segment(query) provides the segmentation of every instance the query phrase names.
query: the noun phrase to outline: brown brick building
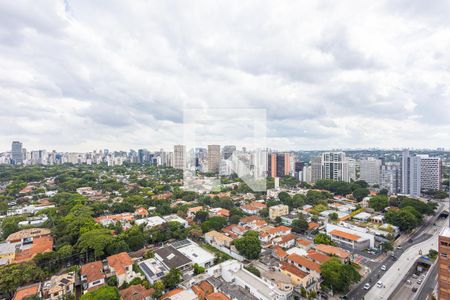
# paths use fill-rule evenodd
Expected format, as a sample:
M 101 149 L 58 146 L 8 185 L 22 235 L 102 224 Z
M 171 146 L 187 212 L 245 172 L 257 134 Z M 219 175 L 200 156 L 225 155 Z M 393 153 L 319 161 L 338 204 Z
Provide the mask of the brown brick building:
M 439 300 L 450 300 L 450 227 L 445 227 L 442 231 L 439 236 L 439 244 L 438 248 L 439 252 L 438 264 L 439 264 L 438 276 L 439 290 Z

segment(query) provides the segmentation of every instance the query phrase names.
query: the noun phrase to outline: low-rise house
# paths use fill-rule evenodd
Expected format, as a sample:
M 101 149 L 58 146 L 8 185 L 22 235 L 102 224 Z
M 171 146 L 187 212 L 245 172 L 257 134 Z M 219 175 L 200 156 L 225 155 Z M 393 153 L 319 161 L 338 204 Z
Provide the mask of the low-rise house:
M 296 244 L 298 248 L 299 247 L 302 248 L 306 250 L 308 250 L 313 247 L 313 242 L 309 240 L 303 239 L 298 239 Z
M 148 217 L 149 213 L 148 210 L 143 207 L 139 207 L 141 208 L 136 209 L 134 213 L 135 216 L 139 218 L 143 218 Z
M 41 283 L 36 283 L 27 286 L 21 287 L 17 289 L 12 300 L 22 300 L 32 296 L 42 297 L 41 290 Z
M 153 227 L 161 225 L 165 223 L 167 221 L 159 216 L 153 216 L 151 217 L 136 220 L 135 223 L 135 224 L 139 226 L 139 225 L 146 224 L 146 228 L 148 229 Z
M 102 216 L 95 218 L 96 222 L 106 227 L 110 225 L 114 225 L 118 222 L 119 222 L 123 225 L 122 226 L 134 220 L 135 220 L 134 215 L 131 213 L 126 212 L 121 214 L 109 215 Z
M 155 290 L 151 288 L 152 289 L 147 289 L 143 286 L 139 284 L 140 285 L 132 285 L 129 287 L 125 289 L 120 290 L 120 293 L 121 299 L 126 300 L 148 300 L 152 299 L 152 295 L 154 294 Z
M 294 246 L 295 246 L 297 237 L 295 234 L 289 233 L 291 234 L 284 235 L 273 239 L 272 242 L 273 245 L 277 245 L 283 248 L 288 249 Z
M 338 243 L 343 244 L 353 249 L 362 250 L 368 248 L 373 248 L 375 243 L 375 238 L 373 234 L 368 233 L 366 229 L 354 226 L 350 228 L 342 226 L 332 224 L 328 223 L 326 226 L 326 233 L 330 236 L 332 240 Z
M 282 218 L 281 217 L 289 214 L 289 207 L 286 205 L 282 204 L 278 204 L 278 205 L 271 206 L 269 209 L 269 217 L 271 220 L 275 220 L 278 217 Z
M 172 215 L 163 216 L 163 219 L 167 222 L 177 222 L 181 224 L 186 228 L 189 227 L 188 221 L 182 218 L 175 214 L 170 214 Z
M 310 272 L 308 273 L 314 272 L 318 274 L 320 274 L 320 265 L 305 257 L 294 253 L 295 254 L 290 254 L 287 258 L 287 262 L 288 262 L 294 265 L 301 270 L 305 272 Z
M 308 290 L 315 289 L 318 281 L 319 281 L 319 275 L 316 273 L 312 273 L 301 270 L 294 265 L 286 262 L 282 262 L 280 266 L 280 271 L 285 274 L 289 276 L 293 285 L 302 287 Z
M 291 228 L 283 225 L 282 225 L 275 227 L 271 226 L 267 226 L 267 227 L 260 230 L 260 234 L 259 237 L 262 242 L 267 243 L 271 241 L 273 239 L 280 236 L 291 234 Z
M 28 228 L 30 229 L 25 229 L 14 233 L 8 236 L 6 240 L 7 241 L 11 243 L 18 242 L 22 243 L 23 245 L 27 244 L 31 244 L 34 238 L 36 238 L 46 236 L 50 236 L 51 232 L 50 229 L 44 228 Z
M 187 257 L 179 251 L 170 245 L 171 246 L 166 246 L 155 250 L 155 258 L 164 264 L 167 269 L 178 269 L 183 272 L 192 270 L 192 261 Z
M 161 262 L 154 258 L 150 258 L 139 263 L 139 266 L 144 273 L 147 280 L 152 284 L 153 284 L 157 281 L 162 279 L 169 271 L 169 269 Z
M 6 242 L 4 243 L 0 243 L 0 266 L 4 265 L 8 265 L 14 261 L 15 255 L 21 245 L 19 244 L 21 243 L 12 243 Z
M 192 207 L 187 210 L 187 217 L 193 219 L 198 211 L 204 210 L 204 207 L 202 206 L 198 206 L 196 207 Z
M 247 216 L 249 217 L 244 217 L 240 219 L 239 225 L 243 226 L 252 230 L 259 230 L 262 228 L 267 226 L 267 222 L 259 217 L 257 216 Z
M 312 249 L 311 249 L 307 251 L 307 257 L 312 261 L 316 263 L 321 264 L 326 262 L 332 258 L 326 254 L 320 253 Z
M 227 209 L 222 208 L 218 207 L 220 208 L 211 208 L 209 211 L 209 216 L 211 217 L 218 216 L 228 218 L 230 215 L 230 211 Z
M 31 244 L 22 245 L 19 252 L 16 253 L 14 259 L 14 263 L 20 263 L 29 261 L 33 259 L 37 254 L 42 253 L 51 252 L 53 249 L 53 238 L 50 236 L 41 236 L 39 237 L 34 237 Z
M 74 294 L 75 284 L 76 280 L 76 276 L 74 272 L 73 272 L 52 276 L 49 280 L 44 283 L 42 287 L 42 293 L 44 299 L 57 300 L 64 298 L 66 295 L 70 295 Z
M 204 236 L 205 240 L 208 244 L 222 246 L 229 248 L 230 247 L 233 240 L 233 239 L 225 235 L 214 230 L 213 231 L 207 232 Z
M 128 283 L 136 277 L 132 267 L 133 263 L 127 252 L 122 252 L 108 257 L 106 258 L 110 272 L 117 277 L 118 285 L 119 286 L 126 282 Z
M 251 203 L 241 206 L 241 208 L 245 213 L 249 214 L 254 215 L 258 214 L 261 210 L 267 207 L 265 203 L 260 202 L 256 201 L 252 201 Z
M 102 261 L 96 261 L 82 265 L 80 270 L 81 280 L 84 290 L 91 291 L 101 286 L 105 285 L 105 280 L 106 276 L 103 269 L 103 265 Z
M 214 264 L 215 256 L 209 252 L 200 247 L 199 245 L 188 239 L 178 241 L 171 244 L 172 246 L 192 261 L 192 264 L 197 264 L 202 267 L 207 268 Z
M 347 260 L 351 257 L 351 253 L 341 248 L 329 245 L 321 244 L 317 244 L 319 245 L 315 245 L 315 248 L 318 252 L 326 254 L 326 255 L 335 256 L 342 260 Z
M 287 258 L 288 254 L 279 246 L 274 246 L 272 250 L 272 256 L 281 261 L 283 261 Z
M 185 289 L 177 288 L 163 295 L 160 299 L 163 300 L 198 300 L 198 297 L 192 289 Z

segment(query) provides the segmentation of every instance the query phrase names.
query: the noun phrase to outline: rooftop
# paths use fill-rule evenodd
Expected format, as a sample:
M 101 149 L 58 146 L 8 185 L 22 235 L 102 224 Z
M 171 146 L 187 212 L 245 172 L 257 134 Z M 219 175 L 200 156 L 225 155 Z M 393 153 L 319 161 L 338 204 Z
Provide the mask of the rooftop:
M 126 274 L 126 267 L 132 265 L 132 261 L 129 255 L 125 252 L 120 252 L 122 253 L 117 254 L 107 257 L 108 265 L 113 268 L 117 275 Z
M 343 238 L 354 241 L 357 241 L 361 239 L 361 237 L 355 234 L 348 233 L 340 230 L 335 229 L 331 231 L 330 230 L 330 234 Z
M 154 292 L 154 289 L 147 289 L 141 285 L 137 285 L 132 285 L 129 287 L 120 291 L 121 298 L 123 299 L 130 300 L 142 300 L 146 298 L 151 296 Z
M 21 240 L 26 238 L 30 238 L 48 235 L 51 233 L 50 229 L 44 228 L 28 228 L 30 229 L 26 229 L 13 233 L 7 237 L 6 241 L 14 241 Z
M 14 295 L 13 300 L 21 300 L 27 297 L 36 295 L 39 293 L 41 284 L 39 283 L 35 283 L 37 284 L 34 284 L 23 287 L 18 288 Z
M 303 278 L 307 276 L 309 274 L 299 269 L 295 266 L 291 264 L 284 262 L 282 262 L 281 265 L 281 270 L 283 270 L 295 275 L 296 276 L 300 278 Z
M 441 230 L 440 235 L 441 236 L 446 237 L 450 237 L 450 227 L 445 227 Z
M 178 268 L 188 264 L 191 263 L 191 260 L 179 251 L 172 246 L 165 246 L 167 247 L 160 248 L 156 250 L 155 251 L 155 255 L 156 255 L 161 258 L 163 263 L 170 269 L 174 268 Z
M 105 274 L 103 272 L 103 263 L 100 261 L 97 261 L 82 265 L 81 268 L 80 273 L 82 276 L 85 275 L 87 279 L 87 282 L 91 282 L 105 278 Z

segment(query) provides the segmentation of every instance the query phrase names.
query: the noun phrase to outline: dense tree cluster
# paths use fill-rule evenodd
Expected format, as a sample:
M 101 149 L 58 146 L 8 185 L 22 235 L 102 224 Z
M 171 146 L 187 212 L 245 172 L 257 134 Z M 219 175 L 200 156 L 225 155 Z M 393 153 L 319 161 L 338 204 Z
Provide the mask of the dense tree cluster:
M 361 276 L 356 269 L 355 265 L 348 263 L 343 263 L 337 258 L 332 258 L 321 265 L 320 269 L 323 282 L 321 283 L 322 287 L 330 289 L 334 292 L 347 292 L 351 284 L 358 282 L 361 278 Z

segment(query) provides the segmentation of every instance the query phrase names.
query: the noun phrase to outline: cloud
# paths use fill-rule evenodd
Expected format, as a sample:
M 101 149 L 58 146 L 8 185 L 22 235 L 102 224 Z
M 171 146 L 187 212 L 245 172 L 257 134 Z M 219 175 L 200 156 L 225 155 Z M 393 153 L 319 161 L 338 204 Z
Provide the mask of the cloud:
M 194 108 L 248 108 L 267 109 L 268 146 L 278 149 L 310 149 L 348 147 L 450 147 L 449 131 L 450 123 L 450 53 L 449 6 L 446 1 L 435 1 L 424 6 L 422 1 L 378 1 L 369 5 L 360 1 L 320 1 L 281 3 L 250 1 L 236 3 L 225 1 L 210 3 L 174 1 L 135 1 L 132 5 L 123 1 L 93 2 L 48 0 L 34 6 L 25 1 L 7 1 L 0 3 L 0 147 L 7 151 L 12 140 L 21 139 L 28 148 L 87 151 L 96 148 L 124 149 L 141 148 L 160 149 L 183 141 L 183 110 Z M 206 137 L 213 139 L 215 133 L 224 144 L 248 141 L 245 130 L 239 130 L 238 124 L 215 124 L 211 120 Z

